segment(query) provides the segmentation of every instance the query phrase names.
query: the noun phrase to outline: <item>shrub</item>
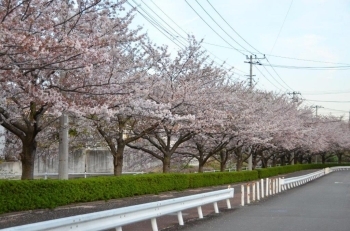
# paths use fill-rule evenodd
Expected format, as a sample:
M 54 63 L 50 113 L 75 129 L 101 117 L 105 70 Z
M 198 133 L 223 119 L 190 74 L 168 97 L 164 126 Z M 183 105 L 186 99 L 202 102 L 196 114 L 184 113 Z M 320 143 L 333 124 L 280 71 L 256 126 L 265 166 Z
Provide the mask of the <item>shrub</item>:
M 106 200 L 148 194 L 157 194 L 161 192 L 176 190 L 179 191 L 190 188 L 194 188 L 219 185 L 258 179 L 258 171 L 247 171 L 245 172 L 217 173 L 189 174 L 149 174 L 133 176 L 109 177 L 99 177 L 83 179 L 75 179 L 62 181 L 60 180 L 43 180 L 21 181 L 14 181 L 4 180 L 0 181 L 0 214 L 15 211 L 50 208 L 80 202 L 88 202 L 100 200 Z
M 73 203 L 114 199 L 139 195 L 152 194 L 157 194 L 161 192 L 177 190 L 178 191 L 194 188 L 221 185 L 254 180 L 288 173 L 308 169 L 321 169 L 326 167 L 339 166 L 335 164 L 308 164 L 304 165 L 295 165 L 276 167 L 251 171 L 235 172 L 205 173 L 179 174 L 161 174 L 129 175 L 117 177 L 111 176 L 65 180 L 34 180 L 28 181 L 0 180 L 0 214 L 10 212 L 37 209 L 52 208 Z

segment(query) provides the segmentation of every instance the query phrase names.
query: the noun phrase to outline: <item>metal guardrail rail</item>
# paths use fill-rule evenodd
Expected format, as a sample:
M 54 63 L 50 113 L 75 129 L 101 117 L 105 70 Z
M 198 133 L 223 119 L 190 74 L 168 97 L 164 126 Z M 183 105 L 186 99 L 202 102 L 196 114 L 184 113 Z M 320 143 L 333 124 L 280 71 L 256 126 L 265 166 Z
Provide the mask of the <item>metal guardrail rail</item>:
M 296 177 L 286 178 L 281 178 L 277 177 L 269 179 L 270 178 L 261 179 L 258 181 L 249 182 L 241 185 L 241 206 L 244 206 L 245 204 L 249 204 L 254 201 L 258 201 L 262 198 L 277 194 L 283 191 L 299 186 L 308 182 L 316 179 L 332 172 L 344 170 L 350 170 L 350 166 L 339 166 L 335 167 L 327 168 L 320 170 L 308 174 Z
M 332 167 L 330 168 L 330 172 L 338 171 L 345 170 L 350 170 L 350 166 L 335 166 L 337 167 Z
M 281 178 L 279 182 L 281 186 L 282 190 L 284 190 L 287 188 L 298 186 L 302 184 L 306 183 L 310 181 L 318 178 L 326 174 L 326 170 L 324 169 L 317 171 L 312 173 L 296 177 L 288 178 L 284 178 L 286 179 Z
M 219 213 L 217 202 L 226 199 L 227 207 L 231 208 L 230 200 L 229 199 L 234 197 L 234 189 L 232 188 L 216 191 L 199 194 L 183 197 L 138 205 L 98 212 L 74 216 L 52 220 L 20 226 L 3 229 L 1 231 L 39 231 L 48 230 L 52 231 L 59 230 L 67 230 L 88 231 L 109 229 L 114 228 L 118 231 L 122 231 L 122 226 L 144 220 L 151 220 L 152 230 L 154 231 L 158 231 L 156 219 L 158 217 L 172 213 L 177 213 L 178 220 L 180 225 L 184 225 L 182 214 L 182 211 L 191 208 L 197 208 L 199 218 L 203 218 L 201 206 L 208 204 L 213 203 L 214 207 L 215 213 Z

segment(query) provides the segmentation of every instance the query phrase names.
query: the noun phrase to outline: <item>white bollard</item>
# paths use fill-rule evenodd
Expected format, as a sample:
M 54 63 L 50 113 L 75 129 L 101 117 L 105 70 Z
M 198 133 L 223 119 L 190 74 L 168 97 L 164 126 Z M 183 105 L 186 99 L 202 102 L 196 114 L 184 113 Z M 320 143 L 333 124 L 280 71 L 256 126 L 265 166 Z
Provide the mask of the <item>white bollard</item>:
M 244 189 L 244 185 L 241 185 L 241 206 L 244 206 L 244 193 L 245 195 Z
M 122 231 L 122 227 L 116 227 L 115 230 L 118 231 Z
M 158 231 L 157 223 L 156 218 L 153 218 L 151 219 L 152 231 Z
M 279 193 L 283 192 L 282 191 L 282 188 L 283 178 L 279 178 Z
M 182 213 L 180 210 L 177 214 L 179 225 L 182 225 L 180 226 L 184 225 L 184 223 Z
M 266 178 L 266 197 L 270 196 L 269 195 L 269 178 Z
M 275 187 L 276 183 L 276 179 L 274 179 L 276 178 L 272 179 L 272 193 L 273 195 L 277 192 L 275 190 L 276 188 Z
M 261 198 L 264 198 L 264 181 L 265 180 L 261 179 Z
M 217 202 L 214 202 L 213 205 L 214 205 L 214 209 L 215 213 L 219 213 L 219 211 Z
M 260 181 L 256 182 L 257 192 L 256 190 L 257 194 L 257 199 L 259 202 L 260 198 L 260 183 L 259 182 Z
M 247 204 L 250 204 L 250 185 L 248 182 L 247 187 Z
M 227 208 L 230 209 L 231 209 L 231 204 L 229 199 L 226 199 Z
M 272 191 L 273 183 L 273 179 L 270 179 L 269 182 L 269 195 L 273 195 Z
M 203 219 L 203 214 L 201 206 L 198 206 L 197 208 L 199 219 Z
M 257 183 L 253 182 L 252 187 L 252 201 L 255 201 L 256 197 L 255 198 L 256 194 L 255 196 L 256 191 L 255 193 L 256 186 L 254 185 Z

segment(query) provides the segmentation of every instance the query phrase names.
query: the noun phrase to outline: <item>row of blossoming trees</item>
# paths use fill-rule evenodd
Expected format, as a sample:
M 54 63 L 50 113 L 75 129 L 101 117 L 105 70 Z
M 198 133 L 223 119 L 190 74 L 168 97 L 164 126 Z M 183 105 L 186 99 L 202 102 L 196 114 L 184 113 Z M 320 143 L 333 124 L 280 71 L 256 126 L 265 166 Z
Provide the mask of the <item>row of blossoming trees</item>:
M 39 149 L 57 141 L 57 120 L 64 111 L 75 118 L 69 133 L 73 137 L 80 137 L 71 141 L 77 147 L 86 147 L 92 143 L 108 147 L 113 157 L 114 175 L 121 175 L 123 168 L 123 160 L 126 147 L 142 151 L 163 162 L 163 172 L 169 172 L 173 160 L 198 159 L 200 173 L 209 159 L 216 159 L 224 170 L 228 160 L 234 157 L 239 170 L 249 156 L 253 156 L 254 165 L 259 163 L 266 167 L 268 159 L 279 159 L 285 162 L 292 161 L 292 152 L 297 160 L 317 154 L 325 158 L 330 153 L 335 153 L 340 158 L 349 147 L 349 125 L 336 117 L 314 117 L 311 109 L 291 100 L 285 96 L 246 87 L 243 83 L 231 80 L 229 71 L 212 63 L 194 37 L 189 37 L 187 48 L 170 55 L 166 46 L 158 46 L 149 41 L 146 35 L 140 32 L 140 28 L 130 29 L 134 11 L 125 11 L 123 1 L 92 0 L 62 1 L 32 0 L 0 0 L 0 125 L 5 129 L 11 149 L 18 151 L 22 166 L 22 179 L 33 179 L 34 161 Z

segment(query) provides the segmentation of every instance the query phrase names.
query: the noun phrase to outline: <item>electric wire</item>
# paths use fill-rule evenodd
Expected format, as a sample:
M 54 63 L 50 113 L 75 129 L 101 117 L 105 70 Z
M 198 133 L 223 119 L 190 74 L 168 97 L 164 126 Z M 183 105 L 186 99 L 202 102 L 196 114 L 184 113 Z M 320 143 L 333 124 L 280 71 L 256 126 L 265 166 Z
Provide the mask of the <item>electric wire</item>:
M 244 49 L 249 52 L 252 53 L 249 51 L 244 47 L 240 44 L 227 33 L 215 20 L 203 7 L 200 3 L 196 0 L 197 3 L 202 9 L 213 21 L 217 26 L 219 26 L 220 29 L 234 41 Z M 284 88 L 285 88 L 280 82 L 276 80 L 276 78 L 272 76 L 270 72 L 264 67 L 265 69 L 274 80 L 280 85 Z M 277 75 L 286 86 L 292 90 L 293 89 L 289 87 L 282 79 L 275 70 L 274 70 Z M 210 3 L 209 1 L 209 4 L 213 7 Z M 216 10 L 215 11 L 218 13 Z M 232 26 L 231 28 L 233 29 Z M 254 49 L 256 50 L 255 47 Z
M 185 48 L 187 46 L 181 41 L 179 41 L 178 37 L 173 35 L 173 34 L 168 31 L 162 24 L 161 22 L 160 22 L 156 19 L 146 10 L 139 4 L 136 1 L 132 0 L 137 6 L 138 4 L 139 9 L 141 9 L 144 13 L 148 15 L 148 17 L 152 19 L 154 23 L 155 24 L 162 30 L 167 34 L 173 38 L 173 40 L 175 40 L 179 43 Z M 186 44 L 188 41 L 185 40 Z M 182 47 L 181 49 L 183 49 Z
M 176 45 L 182 49 L 184 49 L 180 45 L 175 42 L 174 39 L 179 40 L 176 38 L 181 38 L 185 40 L 181 33 L 180 36 L 175 36 L 162 26 L 157 20 L 152 17 L 149 19 L 143 14 L 139 11 L 136 11 L 142 16 L 149 22 L 166 37 L 170 40 Z M 295 58 L 275 55 L 269 55 L 269 56 L 287 59 L 291 59 L 310 62 L 326 63 L 335 64 L 342 64 L 344 63 L 339 63 L 320 61 L 304 59 Z M 230 49 L 238 50 L 226 41 L 224 40 L 227 43 L 232 47 L 223 46 L 204 42 L 201 43 L 220 47 Z M 256 68 L 263 76 L 271 84 L 278 89 L 282 90 L 273 83 L 256 67 Z M 308 100 L 304 101 L 325 102 L 338 102 L 345 103 L 350 101 L 324 101 Z M 342 66 L 330 67 L 333 68 L 350 68 L 350 64 L 343 64 L 348 66 Z M 162 21 L 169 27 L 178 34 L 180 34 L 163 20 Z M 157 6 L 155 6 L 159 8 L 173 23 L 174 21 L 163 11 Z M 181 28 L 178 24 L 174 23 L 174 24 L 188 35 L 188 33 Z M 330 68 L 328 67 L 305 67 L 308 68 Z M 241 70 L 235 68 L 233 69 L 244 73 L 248 73 Z M 281 78 L 275 70 L 274 71 L 284 83 L 290 88 Z M 325 94 L 340 94 L 340 91 L 335 93 L 322 93 Z M 272 68 L 276 66 L 270 63 L 268 59 L 267 60 Z M 191 5 L 186 1 L 187 4 L 197 13 Z M 245 50 L 239 50 L 242 55 Z M 160 19 L 161 17 L 152 10 L 152 12 L 156 14 Z M 247 43 L 250 46 L 260 53 L 261 53 L 249 44 Z M 137 7 L 132 6 L 129 2 L 127 3 L 134 8 Z M 197 14 L 203 21 L 205 20 Z M 281 85 L 276 79 L 274 80 Z M 161 30 L 157 27 L 163 28 Z M 236 72 L 237 75 L 242 76 Z M 143 2 L 145 1 L 141 1 L 146 5 L 148 5 Z M 296 67 L 294 66 L 287 66 L 290 67 Z M 304 68 L 303 66 L 298 68 Z M 347 112 L 346 110 L 341 112 Z M 155 3 L 151 0 L 154 5 Z M 215 56 L 215 58 L 220 59 Z M 267 72 L 271 75 L 272 77 L 271 73 Z M 208 51 L 209 53 L 214 54 Z M 147 8 L 151 8 L 147 6 Z M 160 31 L 162 30 L 165 32 Z M 265 65 L 268 66 L 270 65 Z
M 173 39 L 169 38 L 167 34 L 166 34 L 161 30 L 146 16 L 142 13 L 134 6 L 130 3 L 128 2 L 130 1 L 126 1 L 132 8 L 136 9 L 137 12 L 144 18 L 152 25 L 161 33 L 167 38 L 171 41 L 177 46 L 182 49 L 183 49 L 180 45 L 176 43 Z
M 350 69 L 350 65 L 346 66 L 323 66 L 325 67 L 319 66 L 291 66 L 285 65 L 271 64 L 261 63 L 261 65 L 269 66 L 274 67 L 280 68 L 295 69 L 312 70 L 348 70 Z
M 346 94 L 350 93 L 350 91 L 345 91 L 347 92 L 330 92 L 316 93 L 305 93 L 304 91 L 303 95 L 322 95 L 337 94 Z
M 204 8 L 197 0 L 195 0 L 197 3 L 202 9 L 212 20 L 225 34 L 241 47 L 246 51 L 252 54 L 254 54 L 248 50 L 239 43 L 229 34 L 219 25 L 216 21 Z
M 334 111 L 340 112 L 349 113 L 349 111 L 342 110 L 327 108 L 322 108 L 324 109 Z
M 173 37 L 177 37 L 181 38 L 185 41 L 187 42 L 187 39 L 183 37 L 180 33 L 171 26 L 149 6 L 142 0 L 141 0 L 146 7 L 150 10 L 160 19 L 172 30 L 177 34 L 179 35 L 177 36 L 175 36 L 170 33 L 162 26 L 163 30 L 164 30 Z M 154 5 L 169 19 L 179 28 L 188 36 L 188 33 L 184 30 L 162 10 L 161 9 L 160 7 L 151 0 Z M 213 53 L 206 49 L 206 51 L 216 58 L 222 61 L 231 68 L 234 67 L 231 65 L 219 58 L 214 55 L 213 54 Z M 214 59 L 210 59 L 213 61 L 218 65 L 220 65 Z M 243 76 L 233 71 L 230 71 L 240 76 Z M 224 67 L 227 71 L 228 69 Z M 154 19 L 155 18 L 152 18 L 156 21 L 158 21 Z M 160 26 L 160 23 L 156 23 L 159 24 Z M 136 2 L 134 0 L 132 1 Z
M 289 89 L 293 91 L 293 90 L 280 76 L 277 72 L 274 67 L 271 66 L 273 70 L 279 78 Z M 265 57 L 266 59 L 269 64 L 270 64 L 270 62 L 266 56 Z
M 190 8 L 196 13 L 207 26 L 215 33 L 224 41 L 235 50 L 242 54 L 242 55 L 246 55 L 238 49 L 234 47 L 217 32 L 208 24 L 196 10 L 189 4 L 187 0 L 185 0 L 185 1 Z
M 336 62 L 322 61 L 318 60 L 306 59 L 291 57 L 277 55 L 269 54 L 264 54 L 267 56 L 279 58 L 286 59 L 302 61 L 306 62 L 323 63 L 332 64 L 345 65 L 350 66 L 350 64 L 348 63 L 340 63 Z M 202 42 L 209 45 L 223 48 L 227 49 L 231 49 L 233 48 L 221 45 L 208 42 Z M 239 50 L 242 51 L 243 53 L 243 50 Z M 262 52 L 261 54 L 263 54 Z
M 291 0 L 291 2 L 288 9 L 287 14 L 286 14 L 283 22 L 278 34 L 273 46 L 270 52 L 271 54 L 276 44 L 281 32 L 284 25 L 287 17 L 291 8 L 293 1 L 294 0 Z
M 284 91 L 278 87 L 273 83 L 261 72 L 257 66 L 254 66 L 266 80 L 272 84 L 270 85 L 272 85 L 276 88 L 282 92 Z
M 289 89 L 284 86 L 278 81 L 277 80 L 274 76 L 272 76 L 270 72 L 269 72 L 265 66 L 262 66 L 265 70 L 276 82 L 277 83 L 283 88 L 287 90 Z
M 150 22 L 152 26 L 153 26 L 165 36 L 181 49 L 183 49 L 187 46 L 182 43 L 182 42 L 175 38 L 179 37 L 183 39 L 187 42 L 187 40 L 167 23 L 166 24 L 174 31 L 180 36 L 176 36 L 171 33 L 159 22 L 152 16 L 143 8 L 140 6 L 138 7 L 153 20 L 153 22 L 149 19 L 143 14 L 138 10 L 136 11 L 139 13 L 149 22 Z M 228 71 L 238 75 L 241 76 L 243 76 L 237 73 L 224 67 L 224 69 Z M 218 65 L 221 66 L 221 64 L 218 64 L 215 60 L 211 59 L 209 59 Z M 175 39 L 184 47 L 182 47 L 173 40 Z M 128 4 L 132 7 L 136 8 L 136 7 L 132 5 L 127 1 Z M 161 17 L 152 10 L 156 15 L 164 21 Z M 150 7 L 142 1 L 146 6 L 150 9 Z M 132 1 L 137 5 L 139 5 L 133 0 Z M 158 28 L 159 26 L 161 29 L 161 30 Z M 165 35 L 168 34 L 169 36 Z M 168 37 L 170 36 L 171 38 Z
M 213 9 L 221 18 L 232 30 L 236 35 L 237 35 L 246 43 L 252 48 L 259 53 L 262 54 L 261 52 L 254 47 L 248 42 L 233 28 L 222 16 L 216 9 L 209 1 L 209 0 L 206 1 L 209 3 L 209 4 Z
M 304 99 L 302 100 L 313 102 L 318 102 L 333 103 L 350 103 L 350 101 L 343 101 L 329 100 L 330 101 L 324 100 L 314 100 L 308 99 Z

